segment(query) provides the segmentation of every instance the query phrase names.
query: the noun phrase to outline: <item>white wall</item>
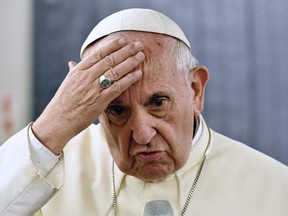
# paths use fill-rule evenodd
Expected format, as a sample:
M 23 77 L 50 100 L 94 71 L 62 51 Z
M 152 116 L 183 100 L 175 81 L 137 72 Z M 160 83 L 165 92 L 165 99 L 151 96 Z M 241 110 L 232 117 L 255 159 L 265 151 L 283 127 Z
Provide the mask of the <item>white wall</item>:
M 0 145 L 9 137 L 14 133 L 24 127 L 31 119 L 32 99 L 31 101 L 32 87 L 32 0 L 0 0 L 0 51 Z

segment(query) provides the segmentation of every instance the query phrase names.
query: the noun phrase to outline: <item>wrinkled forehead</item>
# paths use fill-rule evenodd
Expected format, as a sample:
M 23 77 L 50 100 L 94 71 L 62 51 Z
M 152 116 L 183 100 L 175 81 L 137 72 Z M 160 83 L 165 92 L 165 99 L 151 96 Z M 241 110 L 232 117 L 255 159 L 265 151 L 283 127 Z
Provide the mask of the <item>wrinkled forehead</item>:
M 144 46 L 144 50 L 146 57 L 157 55 L 159 59 L 160 57 L 165 55 L 163 54 L 167 54 L 167 56 L 172 57 L 174 56 L 175 52 L 174 52 L 177 47 L 177 44 L 181 42 L 177 39 L 166 35 L 154 33 L 134 31 L 121 31 L 123 32 L 119 32 L 113 33 L 100 39 L 99 39 L 88 46 L 85 50 L 83 54 L 83 58 L 88 55 L 92 52 L 97 48 L 101 48 L 100 47 L 113 39 L 118 38 L 125 38 L 128 43 L 137 42 L 141 42 Z
M 177 47 L 180 42 L 179 40 L 169 36 L 155 33 L 132 31 L 125 31 L 115 33 L 100 39 L 88 46 L 84 53 L 85 56 L 92 52 L 113 39 L 123 37 L 129 42 L 133 42 L 140 41 L 144 46 L 145 61 L 138 67 L 133 70 L 141 69 L 143 73 L 142 78 L 119 96 L 115 101 L 125 101 L 129 98 L 138 98 L 142 101 L 146 101 L 151 95 L 158 93 L 176 92 L 175 82 L 180 83 L 184 82 L 183 73 L 179 73 L 177 70 Z M 141 92 L 141 95 L 136 94 Z

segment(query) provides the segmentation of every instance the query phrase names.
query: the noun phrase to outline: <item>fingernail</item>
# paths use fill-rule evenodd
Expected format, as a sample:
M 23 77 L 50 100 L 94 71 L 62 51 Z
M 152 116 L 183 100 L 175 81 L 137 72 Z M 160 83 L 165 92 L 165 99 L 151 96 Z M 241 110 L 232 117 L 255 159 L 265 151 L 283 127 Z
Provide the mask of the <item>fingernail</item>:
M 135 70 L 135 76 L 140 77 L 142 76 L 142 71 L 141 70 L 137 70 L 136 72 Z
M 73 64 L 70 60 L 68 63 L 69 70 L 70 69 L 71 70 L 73 68 Z
M 122 45 L 126 44 L 126 39 L 125 38 L 121 38 L 119 41 L 119 44 Z
M 143 48 L 143 44 L 141 42 L 137 42 L 136 41 L 135 46 L 137 49 L 142 49 Z
M 138 60 L 142 60 L 144 57 L 145 56 L 144 53 L 140 51 L 141 52 L 138 52 L 135 56 Z

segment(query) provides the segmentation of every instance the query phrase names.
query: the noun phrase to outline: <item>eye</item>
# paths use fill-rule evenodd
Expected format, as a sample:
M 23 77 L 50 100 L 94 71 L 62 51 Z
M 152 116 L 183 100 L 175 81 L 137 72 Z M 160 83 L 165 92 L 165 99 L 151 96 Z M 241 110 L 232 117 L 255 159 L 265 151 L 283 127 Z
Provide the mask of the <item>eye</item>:
M 158 118 L 163 118 L 168 115 L 171 110 L 171 106 L 172 106 L 171 100 L 169 96 L 158 95 L 154 95 L 154 96 L 150 98 L 146 105 L 149 109 L 149 113 L 154 116 Z
M 124 106 L 120 105 L 112 105 L 108 106 L 105 112 L 107 115 L 107 116 L 111 122 L 117 125 L 121 125 L 125 123 L 128 119 L 130 115 L 130 109 Z
M 166 100 L 166 98 L 162 97 L 158 98 L 156 98 L 151 101 L 151 105 L 155 107 L 161 107 L 165 104 Z
M 118 116 L 125 114 L 127 111 L 127 109 L 125 107 L 117 105 L 113 105 L 109 107 L 107 108 L 109 109 L 107 109 L 109 113 L 113 115 Z

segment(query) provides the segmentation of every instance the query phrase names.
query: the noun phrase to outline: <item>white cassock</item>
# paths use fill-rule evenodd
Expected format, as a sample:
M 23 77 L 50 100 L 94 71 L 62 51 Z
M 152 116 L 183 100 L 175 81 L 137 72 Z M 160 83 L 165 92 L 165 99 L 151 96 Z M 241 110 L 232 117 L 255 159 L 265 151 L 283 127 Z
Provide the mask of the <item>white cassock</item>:
M 42 172 L 36 169 L 31 159 L 26 128 L 7 141 L 0 149 L 0 216 L 29 215 L 41 208 L 35 215 L 52 216 L 89 216 L 114 215 L 112 204 L 111 181 L 110 177 L 112 160 L 101 125 L 91 125 L 90 127 L 72 139 L 65 148 L 63 155 L 54 163 L 50 169 Z M 288 216 L 288 167 L 265 155 L 243 144 L 211 131 L 211 148 L 195 190 L 185 215 L 205 216 Z M 202 127 L 197 142 L 192 146 L 189 158 L 185 166 L 172 175 L 168 176 L 166 180 L 155 182 L 146 182 L 124 174 L 115 166 L 114 176 L 117 197 L 118 215 L 122 216 L 133 215 L 143 215 L 145 204 L 151 200 L 168 200 L 171 204 L 175 215 L 179 215 L 187 199 L 188 194 L 193 183 L 208 144 L 209 136 L 208 127 L 202 118 Z

